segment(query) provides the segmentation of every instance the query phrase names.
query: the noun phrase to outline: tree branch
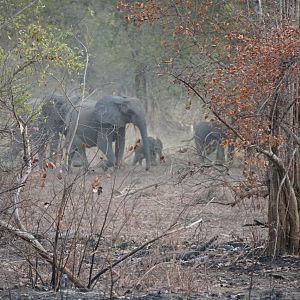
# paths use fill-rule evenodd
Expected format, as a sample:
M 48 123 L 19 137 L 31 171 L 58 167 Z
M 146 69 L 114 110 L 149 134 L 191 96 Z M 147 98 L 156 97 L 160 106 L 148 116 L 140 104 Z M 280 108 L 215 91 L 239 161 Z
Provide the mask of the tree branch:
M 28 243 L 36 250 L 39 255 L 49 263 L 53 266 L 53 254 L 46 251 L 46 250 L 32 234 L 26 231 L 20 230 L 1 220 L 0 221 L 0 227 L 7 230 L 16 236 L 20 238 Z M 69 280 L 78 288 L 82 289 L 86 291 L 88 290 L 80 280 L 74 276 L 74 274 L 66 267 L 56 265 L 55 267 L 60 269 L 60 271 L 66 274 L 67 274 Z
M 139 247 L 135 249 L 121 258 L 119 259 L 109 266 L 103 269 L 94 276 L 91 281 L 91 284 L 95 284 L 98 278 L 105 273 L 110 270 L 114 267 L 141 250 L 147 246 L 155 242 L 160 239 L 173 234 L 190 228 L 201 223 L 202 223 L 202 219 L 200 219 L 188 225 L 183 226 L 177 229 L 171 230 L 164 233 L 143 244 Z

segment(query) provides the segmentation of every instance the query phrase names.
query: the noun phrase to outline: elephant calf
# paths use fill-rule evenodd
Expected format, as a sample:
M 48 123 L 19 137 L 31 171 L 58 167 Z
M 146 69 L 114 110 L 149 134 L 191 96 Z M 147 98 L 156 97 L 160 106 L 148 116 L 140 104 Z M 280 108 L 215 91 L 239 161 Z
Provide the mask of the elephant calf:
M 221 144 L 222 140 L 227 138 L 226 134 L 224 129 L 218 128 L 210 122 L 198 122 L 194 127 L 194 138 L 197 151 L 198 155 L 200 156 L 202 160 L 216 150 L 217 150 L 216 157 L 216 161 L 221 163 L 225 163 L 225 155 L 224 146 Z M 228 149 L 228 153 L 227 158 L 232 161 L 232 156 L 233 148 L 229 144 Z
M 163 147 L 162 141 L 159 138 L 147 137 L 149 145 L 150 155 L 150 162 L 152 166 L 156 166 L 157 164 L 157 156 L 158 158 L 159 159 L 163 159 L 162 151 Z M 137 164 L 137 161 L 141 166 L 142 164 L 143 159 L 145 159 L 144 147 L 142 143 L 137 143 L 134 152 L 133 166 Z

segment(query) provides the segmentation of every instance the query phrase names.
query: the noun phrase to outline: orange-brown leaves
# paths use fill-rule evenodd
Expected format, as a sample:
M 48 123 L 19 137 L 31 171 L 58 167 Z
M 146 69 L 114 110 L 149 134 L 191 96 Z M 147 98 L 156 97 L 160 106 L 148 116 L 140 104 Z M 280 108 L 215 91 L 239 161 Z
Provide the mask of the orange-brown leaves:
M 139 148 L 141 144 L 141 140 L 140 138 L 136 140 L 134 144 L 132 144 L 128 145 L 127 150 L 128 152 L 132 152 L 138 148 Z
M 129 4 L 122 2 L 124 1 L 119 1 L 117 4 L 117 8 L 122 11 L 126 11 L 125 17 L 124 18 L 129 22 L 134 22 L 138 25 L 142 25 L 143 23 L 147 21 L 151 25 L 153 25 L 160 17 L 160 8 L 154 2 L 156 1 L 147 0 L 146 3 L 140 2 L 138 1 L 131 5 L 127 5 Z
M 132 152 L 134 149 L 134 145 L 128 145 L 127 150 L 128 152 Z
M 55 163 L 51 161 L 46 161 L 45 166 L 46 168 L 51 169 L 55 169 L 56 167 Z
M 45 187 L 46 179 L 47 178 L 47 174 L 45 170 L 42 170 L 40 173 L 40 185 L 41 187 Z
M 229 46 L 228 48 L 231 53 L 230 60 L 226 68 L 219 68 L 207 83 L 209 92 L 211 96 L 211 107 L 221 118 L 234 124 L 234 128 L 239 132 L 242 137 L 252 145 L 259 145 L 260 147 L 267 148 L 274 146 L 278 146 L 287 139 L 279 136 L 279 131 L 271 129 L 275 127 L 277 128 L 284 117 L 283 113 L 288 105 L 290 97 L 288 93 L 290 84 L 298 79 L 299 74 L 300 50 L 300 33 L 298 29 L 290 26 L 283 26 L 268 32 L 264 32 L 261 36 L 253 37 L 244 34 L 231 32 L 227 35 Z
M 129 152 L 128 156 L 127 157 L 131 156 L 136 149 L 140 147 L 141 143 L 141 139 L 139 139 L 141 138 L 137 139 L 134 143 L 127 146 L 127 152 Z
M 92 183 L 91 186 L 92 184 L 92 189 L 93 193 L 98 193 L 99 196 L 101 194 L 103 189 L 102 184 L 102 176 L 96 176 L 96 177 Z

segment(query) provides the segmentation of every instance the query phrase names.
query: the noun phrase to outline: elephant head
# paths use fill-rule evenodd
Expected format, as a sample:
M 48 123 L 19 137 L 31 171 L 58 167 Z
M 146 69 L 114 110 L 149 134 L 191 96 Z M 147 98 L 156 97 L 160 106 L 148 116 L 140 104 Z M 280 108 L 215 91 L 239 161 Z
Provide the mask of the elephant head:
M 145 111 L 143 105 L 141 101 L 135 98 L 115 96 L 105 96 L 100 100 L 96 103 L 95 108 L 96 118 L 98 122 L 102 124 L 106 124 L 112 126 L 117 129 L 124 128 L 125 130 L 126 124 L 131 123 L 135 125 L 139 129 L 145 150 L 146 166 L 147 171 L 150 167 L 150 154 L 149 145 L 147 137 L 147 128 L 145 115 Z M 124 153 L 120 153 L 121 157 Z M 124 151 L 124 146 L 121 151 Z M 124 138 L 125 141 L 125 135 Z

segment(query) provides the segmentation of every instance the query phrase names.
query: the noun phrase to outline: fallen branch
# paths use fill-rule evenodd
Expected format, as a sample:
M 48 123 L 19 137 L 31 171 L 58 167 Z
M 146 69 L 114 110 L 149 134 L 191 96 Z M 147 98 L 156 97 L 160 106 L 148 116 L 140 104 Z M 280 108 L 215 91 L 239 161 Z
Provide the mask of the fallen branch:
M 20 185 L 17 185 L 8 189 L 4 190 L 5 191 L 0 191 L 0 195 L 13 191 L 14 191 L 25 186 L 25 182 Z
M 218 238 L 218 236 L 214 236 L 209 240 L 208 241 L 192 250 L 180 252 L 175 253 L 175 258 L 174 258 L 174 254 L 169 255 L 162 260 L 165 262 L 166 262 L 170 261 L 174 259 L 179 261 L 188 261 L 196 259 L 199 255 L 214 243 Z
M 122 191 L 118 193 L 121 193 L 117 196 L 115 197 L 117 198 L 125 196 L 130 196 L 134 194 L 150 188 L 154 187 L 156 188 L 167 183 L 168 182 L 158 182 L 160 183 L 156 183 L 146 186 L 142 187 L 138 189 L 131 189 L 130 191 L 130 188 L 126 188 Z
M 238 192 L 237 198 L 232 204 L 232 206 L 234 206 L 241 202 L 244 198 L 249 198 L 252 196 L 257 196 L 264 197 L 264 198 L 268 196 L 269 195 L 269 191 L 267 186 L 261 186 L 259 187 L 253 188 L 249 190 L 239 193 Z
M 0 220 L 0 227 L 7 230 L 11 233 L 20 238 L 28 243 L 36 250 L 39 255 L 49 263 L 53 266 L 53 254 L 46 251 L 46 250 L 32 234 L 28 232 L 20 230 L 3 221 Z M 66 274 L 67 275 L 69 280 L 78 288 L 82 289 L 84 291 L 88 291 L 88 290 L 85 286 L 79 279 L 75 277 L 73 273 L 66 267 L 55 265 L 55 267 L 60 269 L 61 272 Z
M 113 263 L 109 266 L 103 269 L 99 272 L 92 278 L 89 286 L 87 287 L 90 288 L 93 284 L 95 285 L 99 277 L 116 266 L 144 248 L 160 239 L 173 234 L 190 228 L 201 223 L 202 223 L 202 219 L 200 219 L 188 225 L 175 229 L 168 231 L 149 241 L 143 244 L 129 253 L 119 259 Z
M 261 226 L 265 228 L 268 228 L 269 227 L 267 223 L 260 222 L 259 220 L 254 219 L 252 224 L 251 222 L 250 224 L 248 223 L 245 224 L 241 227 L 248 227 L 257 226 Z

